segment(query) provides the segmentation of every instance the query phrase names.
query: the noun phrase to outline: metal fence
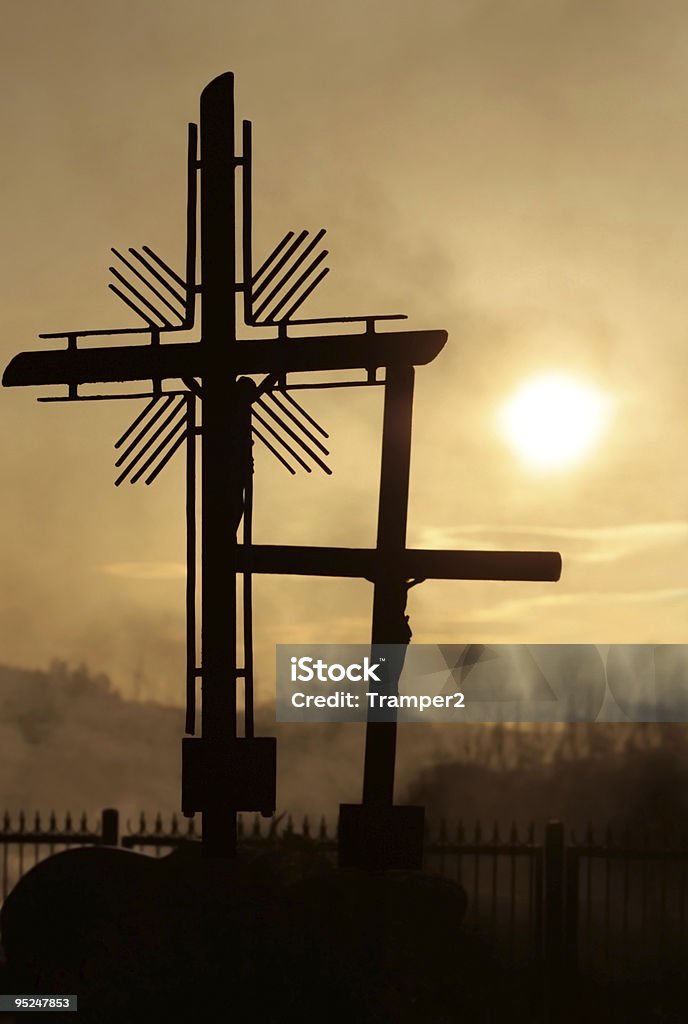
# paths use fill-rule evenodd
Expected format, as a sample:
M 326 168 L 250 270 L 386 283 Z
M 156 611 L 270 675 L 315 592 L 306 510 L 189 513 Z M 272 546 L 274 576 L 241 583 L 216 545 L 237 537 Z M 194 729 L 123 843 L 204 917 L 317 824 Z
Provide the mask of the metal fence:
M 544 950 L 543 914 L 544 846 L 536 841 L 535 827 L 531 823 L 523 833 L 514 824 L 504 837 L 496 824 L 486 836 L 479 821 L 470 831 L 460 822 L 451 830 L 443 820 L 437 830 L 428 830 L 424 851 L 424 869 L 454 880 L 464 887 L 469 899 L 465 926 L 489 938 L 496 951 L 509 961 L 526 961 L 541 957 Z
M 648 970 L 656 963 L 682 962 L 688 952 L 688 931 L 686 925 L 686 867 L 688 863 L 688 836 L 674 835 L 615 838 L 608 829 L 599 839 L 590 828 L 581 840 L 571 833 L 567 839 L 562 822 L 552 821 L 538 835 L 534 824 L 521 831 L 514 824 L 505 836 L 496 826 L 486 834 L 480 822 L 469 830 L 461 823 L 450 829 L 444 820 L 426 832 L 424 870 L 459 882 L 467 892 L 468 908 L 463 927 L 489 940 L 496 954 L 507 963 L 546 962 L 551 969 L 580 969 L 619 977 L 636 972 L 641 961 Z M 159 857 L 183 843 L 199 841 L 194 821 L 157 815 L 149 822 L 143 814 L 135 827 L 121 831 L 118 811 L 106 808 L 96 826 L 91 826 L 84 814 L 76 826 L 68 813 L 61 828 L 52 813 L 44 825 L 38 813 L 29 822 L 22 812 L 14 819 L 6 812 L 0 827 L 3 900 L 22 875 L 46 856 L 74 846 L 97 845 L 117 846 Z M 314 827 L 306 816 L 297 828 L 291 818 L 281 815 L 269 820 L 238 818 L 238 838 L 242 846 L 297 855 L 316 850 L 335 863 L 338 839 L 322 818 Z
M 659 970 L 684 969 L 688 947 L 688 933 L 686 927 L 686 870 L 688 862 L 687 836 L 674 834 L 614 837 L 609 830 L 598 840 L 590 829 L 580 841 L 572 835 L 565 851 L 564 874 L 565 881 L 563 955 L 566 961 L 585 970 L 597 968 L 612 977 L 624 977 L 631 964 L 637 981 L 643 973 L 655 973 Z

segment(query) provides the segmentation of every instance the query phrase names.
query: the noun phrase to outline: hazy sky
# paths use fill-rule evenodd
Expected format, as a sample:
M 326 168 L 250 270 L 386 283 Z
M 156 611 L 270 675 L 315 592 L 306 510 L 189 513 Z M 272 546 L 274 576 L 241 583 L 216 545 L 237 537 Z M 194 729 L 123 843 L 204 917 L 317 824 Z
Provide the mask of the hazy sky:
M 133 2 L 4 0 L 0 61 L 1 203 L 0 341 L 2 362 L 35 344 L 38 331 L 134 323 L 106 286 L 110 247 L 150 244 L 179 267 L 183 260 L 186 122 L 197 118 L 199 90 L 224 69 L 236 72 L 239 115 L 254 120 L 256 254 L 266 252 L 289 229 L 328 227 L 331 273 L 303 313 L 407 312 L 413 328 L 447 328 L 450 342 L 435 363 L 418 371 L 409 541 L 410 545 L 559 549 L 565 569 L 560 584 L 427 583 L 412 592 L 412 624 L 416 641 L 683 643 L 687 638 L 688 500 L 686 387 L 688 315 L 688 14 L 683 3 L 666 0 L 428 0 L 421 2 Z M 39 667 L 55 655 L 109 672 L 118 688 L 131 694 L 135 674 L 145 695 L 180 703 L 183 693 L 182 466 L 177 460 L 154 485 L 114 488 L 113 442 L 140 407 L 135 403 L 35 405 L 31 390 L 0 394 L 2 495 L 0 661 Z M 375 532 L 381 394 L 346 391 L 307 400 L 333 435 L 333 477 L 290 477 L 263 452 L 257 452 L 255 540 L 371 545 Z M 523 383 L 553 369 L 582 378 L 612 398 L 615 415 L 598 445 L 572 469 L 536 474 L 514 455 L 495 428 L 498 409 Z M 272 690 L 274 642 L 368 640 L 371 586 L 355 581 L 260 579 L 255 587 L 259 683 L 264 696 Z

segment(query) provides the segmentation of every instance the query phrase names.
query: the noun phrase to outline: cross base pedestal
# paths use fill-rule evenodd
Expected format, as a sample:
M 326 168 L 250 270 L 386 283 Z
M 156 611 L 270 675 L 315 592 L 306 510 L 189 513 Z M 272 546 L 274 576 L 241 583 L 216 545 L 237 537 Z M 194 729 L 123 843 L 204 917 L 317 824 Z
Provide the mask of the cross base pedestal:
M 236 738 L 221 743 L 211 742 L 203 738 L 183 738 L 182 743 L 182 814 L 190 818 L 194 813 L 223 808 L 235 811 L 256 811 L 267 817 L 274 815 L 276 804 L 276 739 L 272 737 Z
M 424 832 L 424 808 L 420 806 L 403 806 L 364 804 L 340 804 L 339 820 L 338 857 L 340 867 L 382 870 L 418 870 L 422 869 Z

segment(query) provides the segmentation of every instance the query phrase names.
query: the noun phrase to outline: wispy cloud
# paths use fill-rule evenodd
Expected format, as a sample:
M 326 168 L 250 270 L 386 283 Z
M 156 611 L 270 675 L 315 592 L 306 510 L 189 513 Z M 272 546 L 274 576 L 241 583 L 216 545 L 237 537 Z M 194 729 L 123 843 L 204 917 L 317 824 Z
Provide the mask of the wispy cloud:
M 113 563 L 102 565 L 98 567 L 99 572 L 107 575 L 134 580 L 175 580 L 185 578 L 186 568 L 183 563 L 171 562 L 131 562 L 129 563 Z
M 544 537 L 552 538 L 555 545 L 565 549 L 567 559 L 588 563 L 613 562 L 652 550 L 688 542 L 688 521 L 666 521 L 595 527 L 509 526 L 479 525 L 471 524 L 449 529 L 431 528 L 423 531 L 421 545 L 434 548 L 447 547 L 497 549 L 513 547 L 508 541 L 509 537 L 530 538 L 539 545 Z
M 538 609 L 561 607 L 592 606 L 605 607 L 619 603 L 642 604 L 671 603 L 688 601 L 688 588 L 667 588 L 654 590 L 585 592 L 546 594 L 497 602 L 491 605 L 462 611 L 462 620 L 469 622 L 490 622 L 496 618 L 501 622 L 521 620 L 525 614 Z

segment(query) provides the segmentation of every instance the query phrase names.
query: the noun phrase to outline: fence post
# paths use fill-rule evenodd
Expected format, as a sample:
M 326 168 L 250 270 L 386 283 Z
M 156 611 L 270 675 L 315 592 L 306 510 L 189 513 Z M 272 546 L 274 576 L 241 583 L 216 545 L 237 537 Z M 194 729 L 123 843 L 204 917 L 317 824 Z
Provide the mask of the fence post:
M 569 847 L 565 856 L 566 890 L 566 901 L 565 954 L 568 967 L 571 971 L 576 971 L 578 964 L 578 915 L 580 859 L 578 849 Z M 590 862 L 588 859 L 588 871 Z
M 565 872 L 564 827 L 562 821 L 552 820 L 546 824 L 544 857 L 545 863 L 545 954 L 547 971 L 551 981 L 558 977 L 562 964 L 564 929 L 564 876 Z
M 101 827 L 101 842 L 105 845 L 115 846 L 119 845 L 119 811 L 111 808 L 102 810 Z

